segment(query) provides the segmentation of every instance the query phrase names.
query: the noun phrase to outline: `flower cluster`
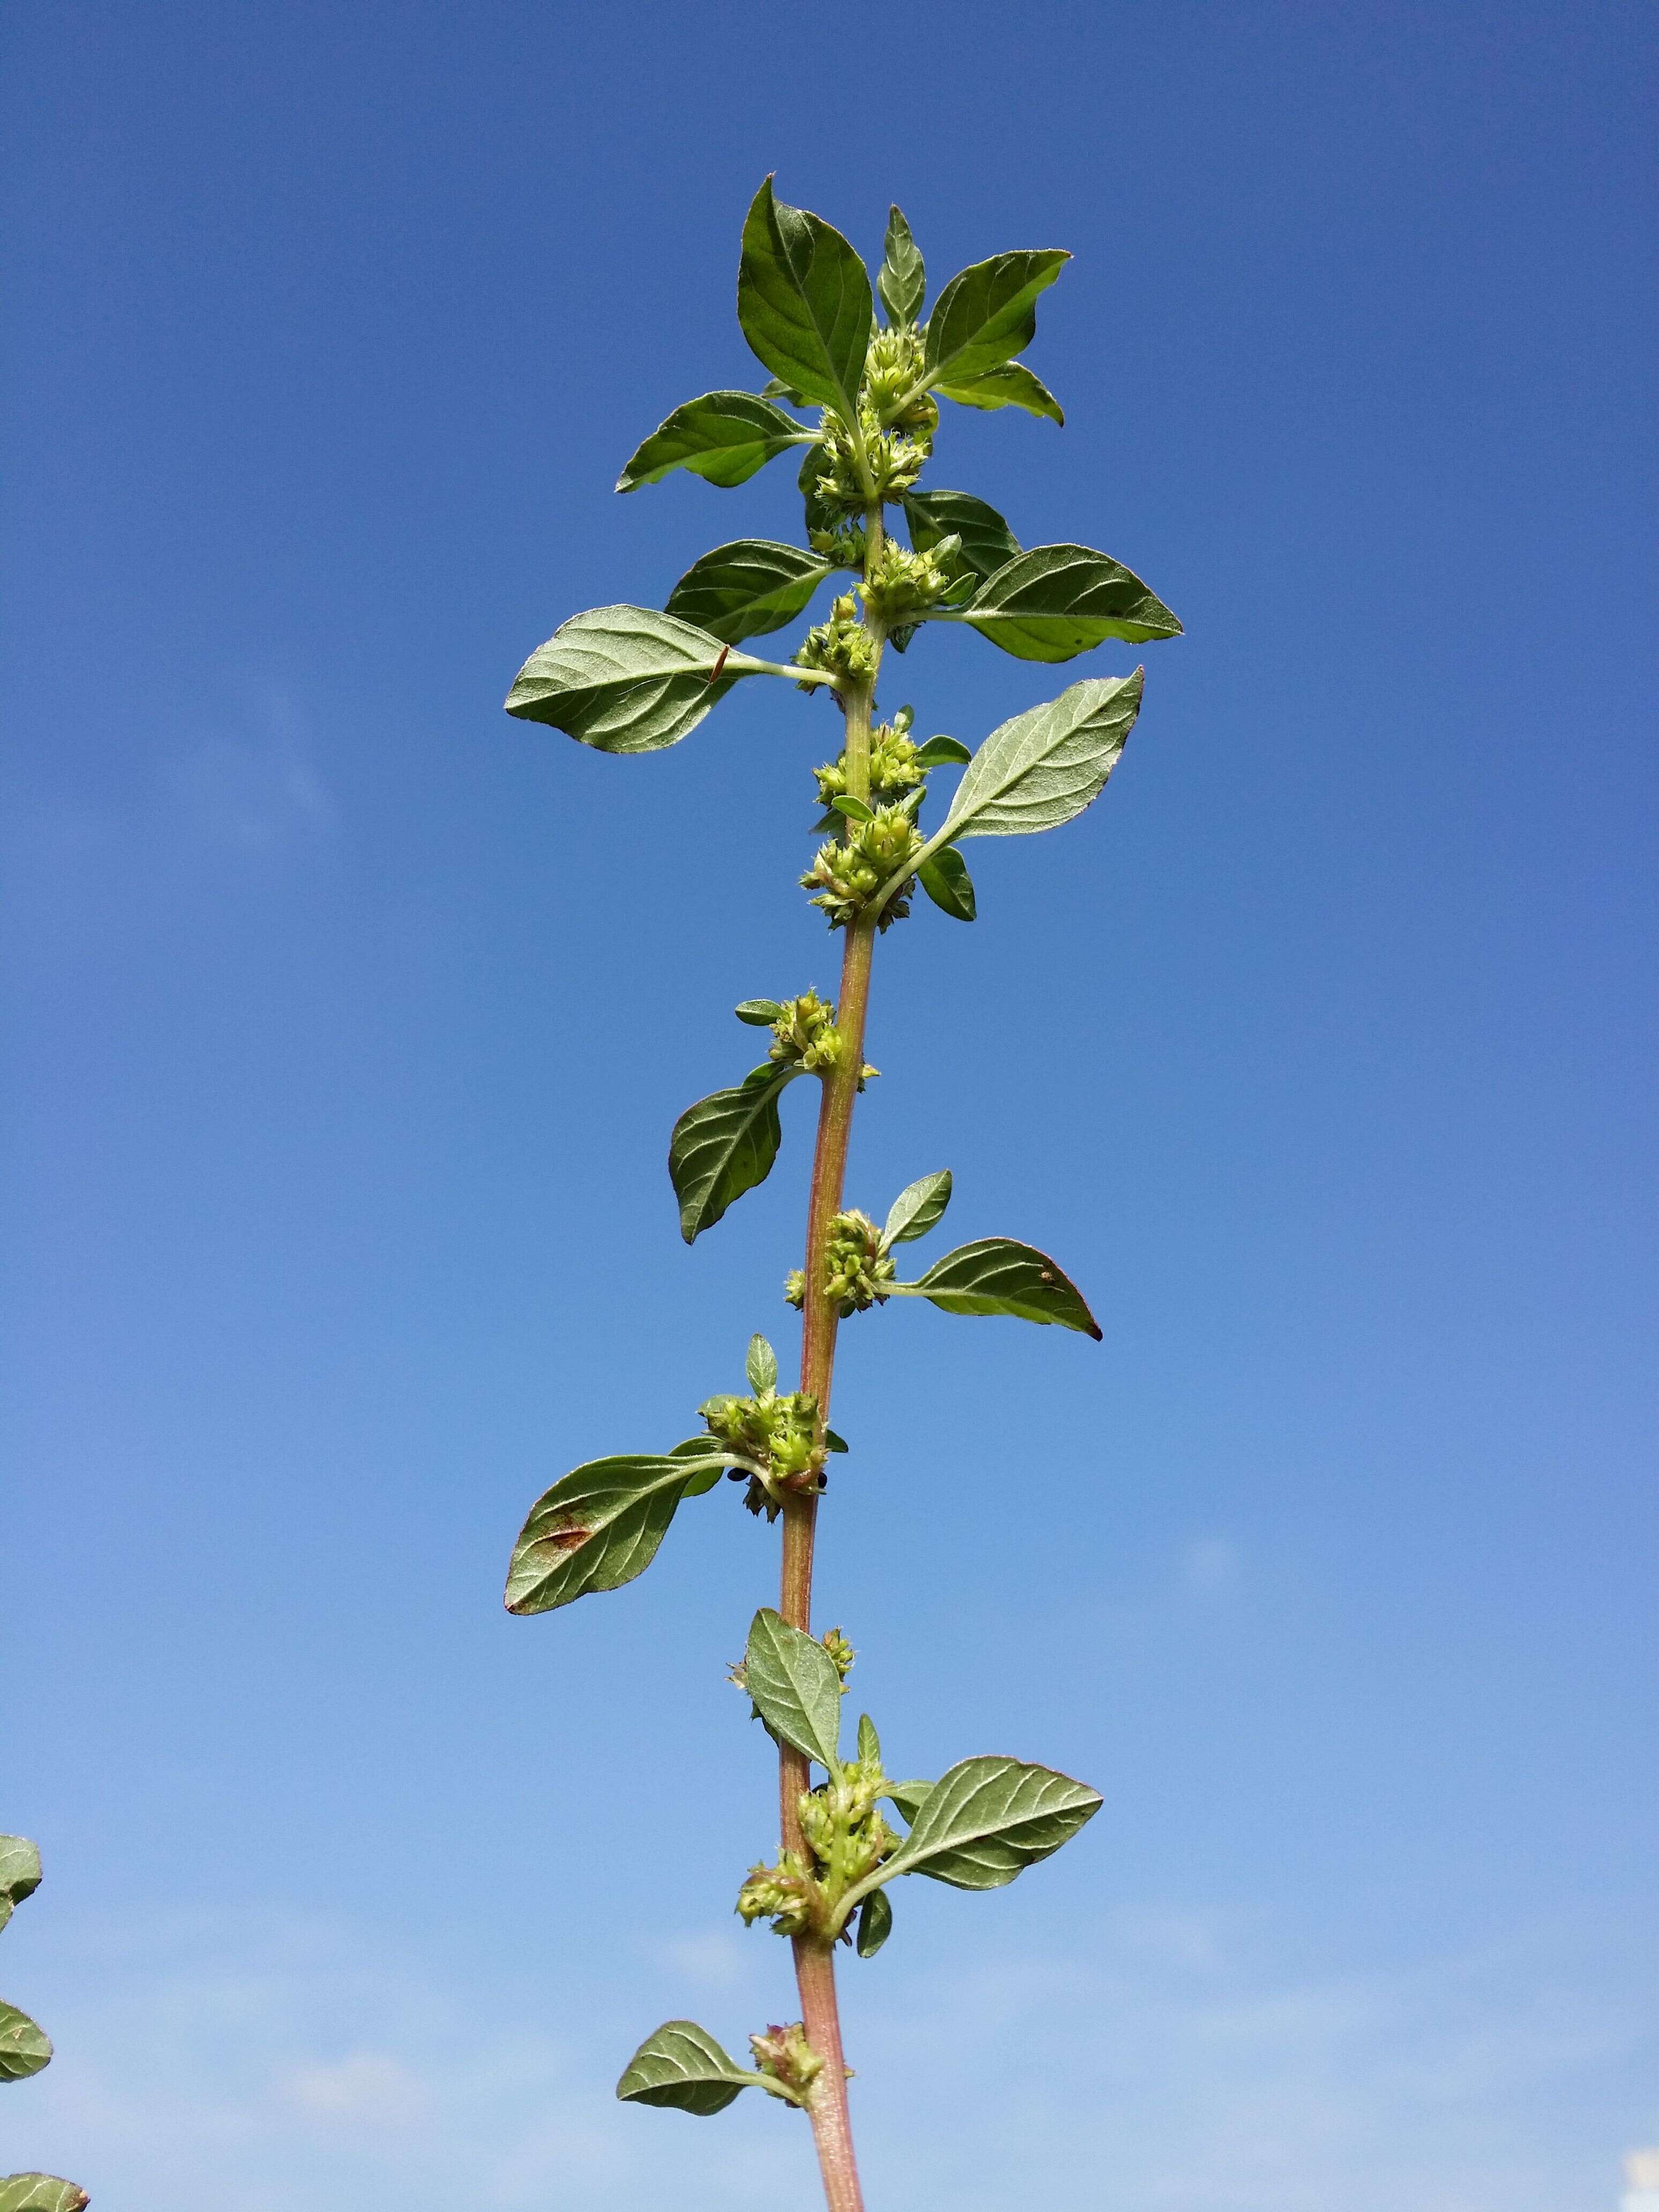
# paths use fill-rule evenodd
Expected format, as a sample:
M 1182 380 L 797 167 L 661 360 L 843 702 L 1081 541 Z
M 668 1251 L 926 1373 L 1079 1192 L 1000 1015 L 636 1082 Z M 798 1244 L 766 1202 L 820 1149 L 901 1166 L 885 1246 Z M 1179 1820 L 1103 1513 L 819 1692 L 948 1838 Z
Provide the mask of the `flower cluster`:
M 844 1039 L 835 1025 L 835 1010 L 811 990 L 785 1004 L 779 1018 L 771 1024 L 775 1041 L 768 1053 L 774 1061 L 798 1065 L 807 1073 L 826 1073 L 838 1063 L 844 1049 Z
M 860 617 L 857 600 L 851 593 L 834 600 L 829 621 L 811 628 L 793 659 L 801 668 L 823 672 L 838 682 L 869 683 L 874 677 L 877 656 L 875 641 Z M 800 688 L 810 690 L 817 687 L 804 684 Z
M 890 724 L 879 724 L 871 732 L 869 763 L 869 790 L 872 801 L 894 799 L 926 786 L 927 774 L 915 762 L 919 749 L 908 734 L 914 720 L 914 710 L 908 706 L 899 709 Z M 846 756 L 844 752 L 834 762 L 814 769 L 820 803 L 826 805 L 848 790 Z
M 736 1911 L 747 1924 L 769 1918 L 775 1934 L 824 1933 L 833 1927 L 837 1907 L 848 1891 L 876 1870 L 893 1852 L 901 1840 L 877 1808 L 888 1784 L 878 1755 L 840 1765 L 821 1786 L 802 1794 L 797 1802 L 807 1855 L 784 1849 L 775 1865 L 755 1865 L 740 1889 Z
M 786 1491 L 807 1495 L 822 1487 L 822 1468 L 826 1451 L 817 1440 L 817 1401 L 805 1393 L 780 1395 L 769 1390 L 753 1397 L 715 1396 L 698 1408 L 710 1435 L 759 1467 L 761 1473 L 751 1476 L 745 1502 L 750 1510 L 775 1519 Z
M 854 1649 L 839 1627 L 829 1629 L 818 1640 L 835 1666 L 843 1686 L 857 1656 Z
M 884 427 L 877 411 L 863 400 L 858 408 L 864 467 L 860 471 L 859 448 L 844 422 L 827 410 L 820 421 L 819 443 L 812 449 L 815 473 L 802 472 L 809 508 L 827 520 L 840 514 L 865 514 L 872 506 L 896 500 L 917 482 L 931 455 L 931 433 L 938 422 L 936 404 L 926 398 L 912 413 L 920 435 Z
M 939 604 L 955 584 L 962 540 L 954 534 L 943 537 L 925 551 L 913 551 L 892 538 L 884 543 L 859 590 L 869 613 L 890 629 L 914 621 Z
M 908 326 L 878 331 L 872 337 L 867 355 L 860 399 L 878 422 L 930 434 L 938 427 L 939 413 L 937 404 L 927 392 L 910 397 L 926 373 L 924 337 L 919 331 Z
M 885 1302 L 890 1293 L 884 1286 L 894 1279 L 896 1264 L 881 1253 L 881 1231 L 870 1218 L 854 1208 L 838 1212 L 831 1220 L 824 1252 L 825 1291 L 842 1318 Z M 805 1306 L 805 1275 L 797 1269 L 786 1277 L 786 1301 L 798 1308 Z
M 896 875 L 907 878 L 924 842 L 904 804 L 878 805 L 869 819 L 848 823 L 844 839 L 821 846 L 811 867 L 800 878 L 803 886 L 815 894 L 811 902 L 825 909 L 831 927 L 844 927 L 855 921 L 878 890 Z M 884 931 L 908 911 L 909 883 L 905 881 L 883 907 L 877 926 Z
M 824 2062 L 811 2046 L 803 2021 L 787 2027 L 771 2024 L 763 2034 L 752 2034 L 748 2039 L 758 2070 L 799 2093 L 805 2093 L 822 2069 Z

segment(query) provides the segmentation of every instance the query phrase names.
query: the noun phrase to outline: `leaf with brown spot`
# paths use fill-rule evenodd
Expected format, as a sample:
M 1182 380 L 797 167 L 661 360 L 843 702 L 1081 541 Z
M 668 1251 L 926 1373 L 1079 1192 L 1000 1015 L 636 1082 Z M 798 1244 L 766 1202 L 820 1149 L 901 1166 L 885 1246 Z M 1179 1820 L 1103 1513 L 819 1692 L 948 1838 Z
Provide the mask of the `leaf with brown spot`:
M 701 1455 L 613 1456 L 581 1465 L 546 1492 L 532 1508 L 513 1551 L 506 1592 L 507 1608 L 518 1615 L 554 1610 L 587 1593 L 614 1589 L 637 1577 L 650 1564 L 684 1496 L 708 1487 L 731 1459 L 711 1441 Z

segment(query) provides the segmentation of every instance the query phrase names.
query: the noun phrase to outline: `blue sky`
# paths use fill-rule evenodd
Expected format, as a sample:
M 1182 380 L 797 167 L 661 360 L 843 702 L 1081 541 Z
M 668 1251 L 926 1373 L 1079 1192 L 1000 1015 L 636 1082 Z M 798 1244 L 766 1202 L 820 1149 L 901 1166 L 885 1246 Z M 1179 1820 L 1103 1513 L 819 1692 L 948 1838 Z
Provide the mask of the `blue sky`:
M 570 612 L 617 599 L 659 603 L 692 558 L 723 539 L 793 533 L 787 464 L 739 490 L 609 488 L 637 441 L 691 393 L 759 384 L 732 313 L 738 229 L 759 178 L 876 250 L 890 198 L 914 222 L 934 280 L 1006 246 L 1066 245 L 1030 361 L 1066 402 L 1065 431 L 955 411 L 933 476 L 1000 506 L 1026 543 L 1077 538 L 1141 573 L 1186 620 L 1181 642 L 1149 650 L 1147 706 L 1108 793 L 1061 832 L 976 847 L 971 930 L 925 909 L 882 945 L 851 1194 L 873 1210 L 924 1170 L 957 1177 L 951 1227 L 1052 1249 L 1106 1322 L 1104 1344 L 908 1304 L 849 1328 L 836 1423 L 857 1447 L 830 1497 L 823 1547 L 823 1621 L 842 1621 L 894 1763 L 914 1773 L 1007 1748 L 1079 1773 L 1105 1792 L 1085 1836 L 1013 1888 L 988 1898 L 910 1884 L 879 1960 L 845 1974 L 855 2102 L 872 2204 L 995 2212 L 1065 2193 L 1110 2212 L 1599 2212 L 1621 2154 L 1659 2136 L 1656 1910 L 1652 24 L 1635 6 L 902 6 L 860 21 L 793 6 L 15 4 L 6 15 L 8 1618 L 4 1826 L 37 1836 L 48 1880 L 5 1935 L 3 1990 L 50 2027 L 59 2057 L 8 2094 L 0 2165 L 40 2164 L 132 2212 L 687 2211 L 809 2201 L 805 2131 L 769 2106 L 720 2120 L 622 2111 L 609 2088 L 635 2041 L 690 2013 L 738 2047 L 788 2008 L 785 1953 L 729 1901 L 768 1845 L 769 1764 L 724 1668 L 770 1591 L 775 1542 L 726 1489 L 688 1510 L 649 1575 L 550 1620 L 510 1621 L 499 1603 L 506 1554 L 537 1492 L 580 1460 L 684 1435 L 697 1401 L 733 1384 L 755 1328 L 793 1343 L 781 1271 L 793 1263 L 808 1147 L 806 1100 L 772 1180 L 690 1252 L 678 1242 L 661 1154 L 674 1116 L 750 1064 L 738 997 L 834 985 L 836 951 L 792 878 L 809 854 L 806 769 L 831 749 L 825 709 L 779 685 L 740 689 L 670 753 L 618 763 L 499 711 L 523 656 Z M 913 647 L 890 704 L 970 741 L 1117 650 L 1033 669 L 958 631 Z

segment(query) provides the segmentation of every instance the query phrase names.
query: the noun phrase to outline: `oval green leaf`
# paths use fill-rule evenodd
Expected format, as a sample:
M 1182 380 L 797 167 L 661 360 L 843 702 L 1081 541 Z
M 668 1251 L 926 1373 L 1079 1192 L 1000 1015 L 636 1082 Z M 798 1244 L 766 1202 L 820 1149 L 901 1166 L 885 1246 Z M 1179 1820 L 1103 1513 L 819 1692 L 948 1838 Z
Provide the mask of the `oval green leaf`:
M 1036 334 L 1036 301 L 1071 256 L 1060 249 L 1004 253 L 969 267 L 951 280 L 935 304 L 927 331 L 926 362 L 929 381 L 934 385 L 969 383 L 1019 354 Z
M 76 2185 L 62 2179 L 40 2173 L 24 2173 L 0 2179 L 0 2212 L 83 2212 L 90 2201 L 88 2192 Z
M 775 1389 L 778 1379 L 779 1365 L 775 1352 L 763 1334 L 757 1333 L 751 1336 L 745 1362 L 745 1373 L 752 1390 L 760 1395 Z
M 52 2060 L 52 2045 L 42 2029 L 27 2015 L 9 2004 L 0 2002 L 0 2081 L 23 2080 L 38 2073 Z
M 1030 369 L 1017 362 L 1008 362 L 966 380 L 951 380 L 937 386 L 941 395 L 960 404 L 990 412 L 1012 404 L 1064 427 L 1065 416 L 1058 400 Z
M 680 1207 L 680 1231 L 687 1243 L 720 1219 L 735 1200 L 765 1179 L 776 1157 L 782 1136 L 777 1103 L 782 1090 L 802 1072 L 799 1067 L 769 1062 L 751 1071 L 740 1085 L 709 1095 L 685 1110 L 672 1130 L 668 1161 L 670 1176 Z
M 513 1549 L 505 1595 L 506 1609 L 518 1616 L 558 1609 L 586 1594 L 613 1590 L 636 1577 L 650 1565 L 683 1498 L 691 1487 L 710 1488 L 731 1459 L 709 1438 L 700 1455 L 692 1457 L 690 1441 L 670 1455 L 617 1455 L 583 1464 L 549 1489 L 534 1504 Z
M 971 1758 L 954 1765 L 927 1794 L 902 1848 L 883 1868 L 884 1878 L 918 1873 L 964 1889 L 983 1890 L 1006 1885 L 1026 1868 L 1056 1851 L 1094 1815 L 1103 1802 L 1099 1793 L 1053 1770 L 995 1755 Z
M 886 1942 L 892 1930 L 893 1910 L 884 1888 L 878 1888 L 866 1894 L 859 1909 L 855 1934 L 855 1948 L 858 1956 L 863 1959 L 873 1957 Z
M 879 1764 L 881 1754 L 878 1734 L 871 1716 L 861 1714 L 857 1729 L 857 1757 L 860 1762 Z
M 30 1895 L 39 1886 L 42 1875 L 39 1850 L 31 1840 L 17 1836 L 0 1835 L 0 1929 L 4 1927 L 16 1905 Z
M 896 1243 L 916 1240 L 928 1233 L 941 1219 L 951 1200 L 953 1180 L 950 1170 L 940 1170 L 918 1179 L 902 1191 L 889 1211 L 880 1242 L 883 1253 Z
M 913 1825 L 925 1800 L 933 1785 L 924 1780 L 889 1782 L 884 1794 L 887 1801 L 892 1803 L 907 1822 Z
M 916 765 L 930 770 L 939 766 L 967 764 L 973 757 L 970 749 L 952 737 L 939 734 L 928 739 L 919 750 L 916 756 Z
M 814 434 L 765 398 L 744 392 L 722 391 L 705 394 L 680 406 L 635 450 L 615 486 L 619 494 L 659 481 L 677 468 L 684 468 L 722 488 L 732 488 L 747 480 L 768 462 L 795 444 L 809 441 Z
M 757 192 L 744 224 L 738 289 L 738 317 L 745 338 L 763 363 L 802 397 L 833 409 L 848 423 L 856 422 L 856 401 L 872 332 L 873 304 L 867 271 L 848 240 L 819 217 L 775 199 L 769 176 Z
M 933 902 L 949 915 L 966 923 L 976 919 L 976 900 L 971 877 L 965 863 L 952 848 L 944 845 L 921 863 L 916 872 L 921 886 Z
M 1103 1333 L 1078 1288 L 1052 1259 L 1035 1248 L 1009 1238 L 992 1237 L 963 1246 L 940 1258 L 915 1285 L 891 1285 L 892 1291 L 924 1296 L 946 1312 L 971 1316 L 1008 1316 L 1045 1325 L 1059 1325 L 1100 1340 Z
M 751 1626 L 744 1658 L 744 1685 L 762 1720 L 775 1739 L 786 1742 L 831 1771 L 837 1765 L 842 1692 L 841 1678 L 831 1658 L 817 1640 L 787 1623 L 770 1607 L 757 1611 Z
M 781 628 L 805 609 L 819 583 L 830 573 L 830 565 L 814 554 L 777 542 L 746 538 L 719 547 L 702 556 L 678 580 L 668 599 L 665 611 L 729 644 Z
M 743 2089 L 754 2085 L 754 2076 L 733 2060 L 706 2030 L 687 2020 L 665 2022 L 638 2048 L 617 2087 L 618 2100 L 680 2109 L 699 2116 L 712 2116 L 732 2104 Z
M 907 221 L 899 207 L 891 205 L 885 234 L 884 260 L 876 279 L 876 286 L 891 323 L 897 327 L 915 324 L 927 291 L 925 265 Z
M 988 503 L 969 494 L 948 489 L 906 493 L 902 503 L 913 545 L 917 551 L 927 551 L 945 537 L 955 535 L 961 542 L 960 559 L 965 568 L 986 580 L 1018 556 L 1023 550 L 1003 516 Z
M 933 617 L 965 622 L 1014 658 L 1046 662 L 1062 662 L 1111 638 L 1138 644 L 1180 635 L 1181 623 L 1133 574 L 1107 556 L 1083 546 L 1063 544 L 1033 548 L 1021 554 L 986 580 L 966 608 Z
M 759 1027 L 769 1026 L 779 1019 L 785 1011 L 781 1003 L 769 1000 L 756 1000 L 742 1002 L 733 1010 L 737 1018 L 746 1024 Z
M 696 727 L 749 665 L 733 665 L 726 643 L 665 612 L 624 605 L 586 611 L 570 618 L 531 656 L 520 671 L 505 702 L 507 713 L 518 718 L 550 725 L 602 751 L 629 755 L 660 749 L 678 742 Z
M 939 836 L 941 844 L 972 836 L 1024 835 L 1058 826 L 1077 816 L 1100 793 L 1121 756 L 1139 712 L 1144 690 L 1144 671 L 1137 670 L 1125 678 L 1084 680 L 1051 701 L 1014 717 L 991 733 L 977 750 L 953 795 Z

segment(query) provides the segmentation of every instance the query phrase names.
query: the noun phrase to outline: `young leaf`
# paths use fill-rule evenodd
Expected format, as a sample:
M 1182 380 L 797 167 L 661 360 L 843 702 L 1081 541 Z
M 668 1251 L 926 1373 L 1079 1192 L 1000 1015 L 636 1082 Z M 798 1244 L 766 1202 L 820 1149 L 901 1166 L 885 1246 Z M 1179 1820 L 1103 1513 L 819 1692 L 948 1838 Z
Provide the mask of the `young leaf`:
M 691 1456 L 690 1440 L 670 1455 L 618 1455 L 583 1464 L 549 1489 L 534 1504 L 513 1549 L 505 1595 L 506 1609 L 519 1616 L 558 1609 L 584 1595 L 616 1589 L 637 1577 L 650 1565 L 681 1500 L 693 1484 L 709 1488 L 730 1459 L 711 1438 L 703 1438 L 701 1455 Z
M 908 493 L 903 495 L 903 507 L 913 545 L 917 551 L 927 551 L 947 536 L 955 535 L 961 540 L 960 557 L 964 566 L 981 579 L 988 579 L 1018 556 L 1022 550 L 1005 519 L 992 507 L 971 495 L 947 489 Z
M 1071 254 L 1061 250 L 1006 252 L 968 268 L 951 279 L 936 302 L 927 331 L 926 364 L 931 385 L 969 383 L 1018 356 L 1036 335 L 1036 299 L 1054 280 Z
M 523 665 L 504 704 L 509 715 L 549 724 L 601 750 L 624 755 L 660 749 L 684 738 L 752 665 L 720 641 L 664 611 L 617 605 L 571 617 Z
M 857 1731 L 857 1756 L 860 1761 L 879 1763 L 881 1754 L 878 1734 L 871 1717 L 866 1714 L 860 1716 Z
M 939 735 L 930 738 L 919 749 L 915 757 L 915 764 L 928 770 L 939 766 L 967 764 L 971 759 L 972 754 L 969 747 L 951 737 Z
M 848 793 L 837 794 L 827 803 L 829 811 L 840 815 L 847 821 L 863 822 L 873 819 L 873 811 L 867 803 Z
M 87 2191 L 60 2178 L 38 2173 L 23 2173 L 0 2179 L 0 2212 L 84 2212 L 90 2201 Z
M 957 787 L 938 838 L 942 844 L 973 836 L 1028 834 L 1060 825 L 1083 811 L 1097 796 L 1118 762 L 1140 707 L 1145 672 L 1137 670 L 1126 678 L 1084 680 L 1057 698 L 1012 718 L 985 738 Z
M 914 1284 L 889 1285 L 890 1293 L 921 1295 L 946 1312 L 972 1316 L 1009 1316 L 1046 1325 L 1060 1325 L 1100 1340 L 1103 1333 L 1078 1289 L 1053 1260 L 1032 1247 L 1011 1239 L 993 1237 L 958 1248 L 939 1260 Z
M 738 292 L 738 319 L 748 343 L 765 366 L 806 399 L 833 408 L 849 424 L 856 422 L 856 401 L 872 332 L 872 301 L 867 271 L 847 239 L 818 217 L 775 199 L 769 176 L 756 195 L 744 228 Z
M 823 1432 L 823 1438 L 827 1449 L 833 1454 L 845 1454 L 850 1449 L 845 1440 L 834 1430 L 826 1426 Z
M 896 1243 L 916 1240 L 927 1234 L 941 1219 L 951 1200 L 953 1177 L 948 1170 L 922 1176 L 902 1191 L 890 1209 L 880 1241 L 880 1249 L 884 1255 Z
M 615 488 L 621 494 L 662 479 L 677 468 L 684 468 L 724 489 L 744 483 L 770 460 L 795 444 L 811 441 L 815 434 L 766 398 L 743 392 L 722 391 L 708 393 L 679 406 L 638 448 L 626 465 Z
M 884 262 L 877 275 L 876 286 L 893 325 L 909 325 L 917 321 L 926 291 L 925 264 L 901 209 L 891 205 L 885 236 Z
M 793 1747 L 831 1771 L 837 1766 L 842 1686 L 838 1671 L 823 1647 L 810 1636 L 786 1623 L 774 1609 L 763 1608 L 755 1614 L 744 1659 L 744 1684 L 760 1717 L 774 1737 Z
M 913 1825 L 923 1803 L 933 1785 L 927 1781 L 910 1780 L 890 1783 L 884 1793 L 886 1799 L 893 1804 L 905 1820 Z
M 963 1889 L 987 1889 L 1005 1886 L 1026 1868 L 1056 1851 L 1099 1809 L 1100 1794 L 1053 1770 L 1000 1756 L 981 1756 L 953 1765 L 928 1793 L 902 1847 L 882 1869 L 884 1880 L 902 1874 L 922 1874 Z
M 639 2047 L 617 2084 L 618 2100 L 678 2108 L 699 2116 L 712 2116 L 729 2106 L 744 2088 L 755 2085 L 756 2075 L 738 2065 L 707 2031 L 688 2020 L 666 2022 Z
M 953 918 L 971 923 L 976 917 L 976 901 L 972 880 L 966 865 L 952 847 L 944 845 L 921 862 L 916 872 L 920 882 L 932 902 Z
M 9 2003 L 0 2002 L 0 2082 L 25 2079 L 40 2071 L 52 2057 L 52 2045 L 46 2034 L 31 2018 Z
M 746 538 L 717 548 L 703 556 L 678 580 L 665 605 L 667 612 L 730 644 L 783 627 L 805 609 L 819 583 L 830 573 L 830 564 L 814 555 L 781 543 Z
M 1119 563 L 1084 546 L 1063 544 L 1034 548 L 1018 556 L 986 580 L 965 608 L 936 614 L 933 618 L 966 622 L 1002 649 L 1022 659 L 1055 662 L 1069 659 L 1110 638 L 1137 643 L 1166 639 L 1182 634 L 1182 623 L 1136 576 Z
M 759 1027 L 769 1026 L 781 1017 L 785 1010 L 781 1003 L 768 1000 L 756 1000 L 742 1002 L 733 1010 L 737 1018 L 746 1024 Z
M 775 1352 L 763 1335 L 757 1333 L 751 1336 L 745 1364 L 746 1376 L 753 1391 L 761 1394 L 775 1389 L 780 1370 Z
M 1042 383 L 1024 364 L 1008 362 L 969 379 L 944 381 L 937 387 L 943 396 L 960 404 L 990 411 L 1012 404 L 1063 427 L 1065 417 L 1059 402 Z
M 893 1923 L 893 1910 L 884 1888 L 876 1888 L 865 1897 L 859 1909 L 854 1946 L 859 1958 L 867 1959 L 876 1955 L 890 1934 Z
M 674 1125 L 668 1158 L 669 1173 L 680 1207 L 680 1231 L 687 1243 L 719 1220 L 735 1200 L 765 1179 L 775 1158 L 782 1137 L 777 1103 L 782 1090 L 803 1071 L 769 1061 L 751 1071 L 740 1085 L 709 1095 L 686 1109 Z
M 4 1927 L 16 1905 L 38 1888 L 42 1875 L 38 1847 L 26 1838 L 0 1835 L 0 1929 Z

